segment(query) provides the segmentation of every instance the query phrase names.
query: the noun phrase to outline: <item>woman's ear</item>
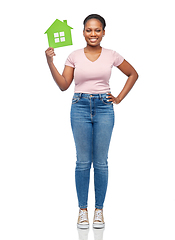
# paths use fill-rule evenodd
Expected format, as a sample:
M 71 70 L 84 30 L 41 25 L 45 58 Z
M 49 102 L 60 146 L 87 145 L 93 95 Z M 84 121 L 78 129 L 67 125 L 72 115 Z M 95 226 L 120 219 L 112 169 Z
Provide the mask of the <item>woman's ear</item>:
M 105 35 L 105 30 L 103 30 L 103 38 Z

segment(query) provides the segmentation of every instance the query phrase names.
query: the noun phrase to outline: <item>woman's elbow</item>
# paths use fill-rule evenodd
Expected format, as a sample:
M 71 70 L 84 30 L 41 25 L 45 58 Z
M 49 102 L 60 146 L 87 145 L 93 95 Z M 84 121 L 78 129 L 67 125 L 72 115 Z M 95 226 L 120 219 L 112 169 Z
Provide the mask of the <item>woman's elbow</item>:
M 136 81 L 139 77 L 139 76 L 136 70 L 133 70 L 135 71 L 131 74 L 134 76 L 135 80 Z
M 60 90 L 63 92 L 67 90 L 69 88 L 67 87 L 63 87 L 61 88 L 60 86 Z
M 137 72 L 136 73 L 136 81 L 139 77 L 139 76 Z

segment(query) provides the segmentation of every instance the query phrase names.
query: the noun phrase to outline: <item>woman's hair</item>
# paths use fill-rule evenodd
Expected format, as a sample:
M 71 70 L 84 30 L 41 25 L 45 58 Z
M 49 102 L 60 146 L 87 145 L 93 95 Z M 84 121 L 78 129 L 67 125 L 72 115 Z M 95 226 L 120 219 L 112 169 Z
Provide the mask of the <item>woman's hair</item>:
M 104 18 L 97 14 L 92 14 L 88 16 L 87 16 L 84 21 L 83 24 L 84 24 L 84 28 L 85 28 L 86 22 L 91 19 L 96 19 L 100 21 L 102 23 L 103 29 L 104 30 L 106 26 L 106 23 Z

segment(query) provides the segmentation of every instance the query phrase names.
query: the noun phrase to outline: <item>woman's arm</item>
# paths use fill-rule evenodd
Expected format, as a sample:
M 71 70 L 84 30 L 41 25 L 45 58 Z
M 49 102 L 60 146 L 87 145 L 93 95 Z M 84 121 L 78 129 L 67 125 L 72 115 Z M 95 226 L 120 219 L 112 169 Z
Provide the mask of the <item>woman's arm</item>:
M 138 74 L 134 68 L 125 60 L 118 66 L 118 70 L 119 68 L 124 74 L 128 76 L 128 78 L 126 84 L 125 83 L 124 87 L 120 93 L 117 97 L 115 97 L 111 94 L 109 92 L 108 96 L 109 94 L 109 101 L 113 101 L 111 102 L 118 104 L 122 101 L 132 88 L 138 78 Z
M 64 91 L 68 89 L 73 80 L 74 72 L 74 68 L 67 66 L 65 66 L 64 70 L 62 75 L 59 73 L 53 62 L 53 56 L 55 56 L 54 50 L 53 48 L 49 48 L 45 51 L 48 64 L 49 67 L 52 75 L 55 81 L 59 87 L 61 91 Z

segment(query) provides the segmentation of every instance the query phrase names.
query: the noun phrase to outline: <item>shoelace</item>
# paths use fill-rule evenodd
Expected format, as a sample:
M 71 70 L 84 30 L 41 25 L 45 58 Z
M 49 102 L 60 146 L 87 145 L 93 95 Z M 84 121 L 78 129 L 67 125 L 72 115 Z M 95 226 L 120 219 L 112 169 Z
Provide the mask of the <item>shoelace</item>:
M 81 222 L 86 221 L 88 221 L 87 214 L 87 212 L 82 210 L 81 209 L 79 216 L 80 216 L 80 220 Z
M 95 212 L 95 216 L 94 220 L 97 221 L 102 221 L 102 211 L 100 210 L 96 210 Z

